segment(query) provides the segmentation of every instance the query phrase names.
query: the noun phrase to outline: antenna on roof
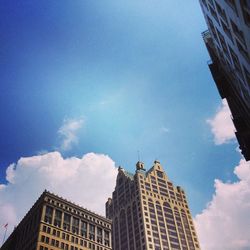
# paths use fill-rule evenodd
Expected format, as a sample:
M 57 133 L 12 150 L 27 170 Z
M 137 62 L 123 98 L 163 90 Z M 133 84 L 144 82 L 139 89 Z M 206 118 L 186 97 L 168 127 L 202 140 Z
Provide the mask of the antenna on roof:
M 159 160 L 159 156 L 158 154 L 155 158 L 155 161 L 159 161 L 158 158 Z
M 137 150 L 138 158 L 139 163 L 140 161 L 140 152 L 141 151 Z

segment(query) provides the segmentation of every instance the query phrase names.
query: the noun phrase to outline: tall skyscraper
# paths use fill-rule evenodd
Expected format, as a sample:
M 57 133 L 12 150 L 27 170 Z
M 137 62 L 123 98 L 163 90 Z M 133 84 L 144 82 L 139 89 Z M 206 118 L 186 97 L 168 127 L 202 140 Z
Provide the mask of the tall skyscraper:
M 135 174 L 131 174 L 120 167 L 118 173 L 116 182 L 116 186 L 111 198 L 106 202 L 106 216 L 112 220 L 112 242 L 114 250 L 165 250 L 169 249 L 174 250 L 196 250 L 200 249 L 196 233 L 188 205 L 184 190 L 180 187 L 174 187 L 173 183 L 168 178 L 159 162 L 155 161 L 153 167 L 146 171 L 142 162 L 136 163 L 136 170 Z
M 209 63 L 209 67 L 220 94 L 222 98 L 226 98 L 227 101 L 232 114 L 232 118 L 236 131 L 235 133 L 240 146 L 241 151 L 246 160 L 250 160 L 250 0 L 200 0 L 200 4 L 209 30 L 203 33 L 204 40 L 212 61 Z
M 105 218 L 51 193 L 47 191 L 45 191 L 32 207 L 12 233 L 1 248 L 1 250 L 63 250 L 111 250 L 111 221 Z

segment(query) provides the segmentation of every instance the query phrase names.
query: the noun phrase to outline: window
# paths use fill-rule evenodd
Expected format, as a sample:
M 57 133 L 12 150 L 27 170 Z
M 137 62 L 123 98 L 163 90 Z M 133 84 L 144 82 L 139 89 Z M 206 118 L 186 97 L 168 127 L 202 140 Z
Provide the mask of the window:
M 208 0 L 212 7 L 215 8 L 213 0 Z
M 250 62 L 250 59 L 248 53 L 243 47 L 240 42 L 236 41 L 237 45 L 238 48 L 243 57 L 248 61 L 246 62 Z
M 230 52 L 234 65 L 235 68 L 238 73 L 242 74 L 242 73 L 239 60 L 238 56 L 237 56 L 231 48 L 229 48 Z
M 229 58 L 229 54 L 226 42 L 222 34 L 217 30 L 217 31 L 221 45 L 222 48 L 226 56 Z
M 216 7 L 218 12 L 223 19 L 226 23 L 227 25 L 228 23 L 228 22 L 226 14 L 224 9 L 215 1 Z
M 222 21 L 221 20 L 222 27 L 224 31 L 230 39 L 232 42 L 233 44 L 233 40 L 231 31 L 226 24 Z
M 205 6 L 208 11 L 208 7 L 206 1 L 207 0 L 202 0 L 203 6 Z
M 105 246 L 109 246 L 110 245 L 109 236 L 110 234 L 108 233 L 110 232 L 105 230 L 104 233 L 104 242 Z
M 91 224 L 89 224 L 89 237 L 91 240 L 95 240 L 95 226 Z
M 49 206 L 46 206 L 45 216 L 44 221 L 48 223 L 52 223 L 52 218 L 53 208 Z
M 78 234 L 79 232 L 79 219 L 74 217 L 73 218 L 72 230 L 74 234 L 75 233 Z
M 243 66 L 246 79 L 246 81 L 249 85 L 250 81 L 250 72 Z
M 250 26 L 250 4 L 249 0 L 241 0 L 241 6 L 244 18 L 245 23 L 249 26 Z
M 225 0 L 228 5 L 233 9 L 233 12 L 234 10 L 237 15 L 238 15 L 237 8 L 236 7 L 235 0 Z
M 246 44 L 244 34 L 238 27 L 234 22 L 235 21 L 230 20 L 232 28 L 234 33 L 237 37 L 238 38 L 242 41 L 240 42 L 243 42 L 246 47 Z
M 54 225 L 60 227 L 61 227 L 62 213 L 60 210 L 56 210 L 55 212 Z
M 70 229 L 70 224 L 71 216 L 69 214 L 65 213 L 64 215 L 64 219 L 63 226 L 64 229 L 69 231 Z
M 157 171 L 157 176 L 161 178 L 163 178 L 163 172 L 159 171 Z
M 219 25 L 219 20 L 215 10 L 209 5 L 209 9 L 212 15 Z
M 146 182 L 145 183 L 146 190 L 151 191 L 150 184 Z
M 97 228 L 97 242 L 102 244 L 103 239 L 102 236 L 102 229 L 98 227 Z
M 81 236 L 85 237 L 86 239 L 87 235 L 87 222 L 83 221 L 81 221 Z
M 51 241 L 51 245 L 54 246 L 55 246 L 55 239 L 52 239 Z

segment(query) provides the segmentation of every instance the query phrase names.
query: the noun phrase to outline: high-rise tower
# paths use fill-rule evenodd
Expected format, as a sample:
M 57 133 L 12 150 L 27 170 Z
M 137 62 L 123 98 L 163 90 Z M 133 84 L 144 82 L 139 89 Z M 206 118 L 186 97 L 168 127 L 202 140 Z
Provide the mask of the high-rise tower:
M 196 250 L 200 249 L 196 233 L 190 212 L 185 194 L 183 189 L 179 187 L 174 187 L 173 183 L 168 178 L 159 162 L 155 161 L 153 167 L 147 171 L 144 169 L 144 165 L 141 161 L 136 164 L 136 170 L 135 174 L 129 173 L 119 166 L 115 189 L 112 195 L 112 200 L 110 197 L 106 204 L 106 216 L 112 220 L 112 244 L 114 250 L 165 250 L 169 249 L 174 250 Z
M 236 131 L 235 133 L 240 146 L 241 151 L 246 160 L 250 160 L 250 0 L 200 0 L 200 4 L 208 27 L 208 31 L 203 32 L 203 38 L 211 58 L 211 62 L 209 62 L 209 67 L 220 94 L 223 99 L 226 98 L 227 101 L 232 114 L 232 118 Z

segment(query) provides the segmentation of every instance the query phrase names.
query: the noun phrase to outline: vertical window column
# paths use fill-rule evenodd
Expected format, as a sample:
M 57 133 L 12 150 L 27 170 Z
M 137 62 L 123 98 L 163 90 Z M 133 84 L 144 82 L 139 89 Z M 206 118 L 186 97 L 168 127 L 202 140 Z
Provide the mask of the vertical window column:
M 114 228 L 112 236 L 113 238 L 113 248 L 119 250 L 120 248 L 120 242 L 119 227 L 118 218 L 116 217 L 113 221 L 114 224 L 113 227 Z
M 45 219 L 46 207 L 45 204 L 42 208 L 42 212 L 41 219 L 43 221 L 45 221 Z
M 65 230 L 70 231 L 71 227 L 71 215 L 66 213 L 64 213 L 63 228 Z
M 110 231 L 105 230 L 104 233 L 104 245 L 106 246 L 110 246 L 111 238 L 110 239 L 111 235 L 109 232 Z
M 87 222 L 81 220 L 80 229 L 80 233 L 82 237 L 87 238 L 88 232 L 88 226 Z
M 62 211 L 56 209 L 54 212 L 54 221 L 53 219 L 54 223 L 54 226 L 61 227 L 62 217 Z
M 54 211 L 53 207 L 46 205 L 45 210 L 44 221 L 47 223 L 52 224 L 52 221 L 54 212 L 53 209 Z
M 185 210 L 181 209 L 181 213 L 182 221 L 183 223 L 186 236 L 190 250 L 194 250 L 195 248 L 193 238 L 190 227 L 189 222 L 187 217 L 186 212 Z
M 102 228 L 98 227 L 97 228 L 97 242 L 101 244 L 103 244 L 103 232 Z
M 72 227 L 72 232 L 76 234 L 79 234 L 79 219 L 74 217 L 73 216 Z
M 94 225 L 90 224 L 89 225 L 89 238 L 90 240 L 94 240 L 95 242 L 95 236 L 96 232 L 95 234 L 96 229 Z

